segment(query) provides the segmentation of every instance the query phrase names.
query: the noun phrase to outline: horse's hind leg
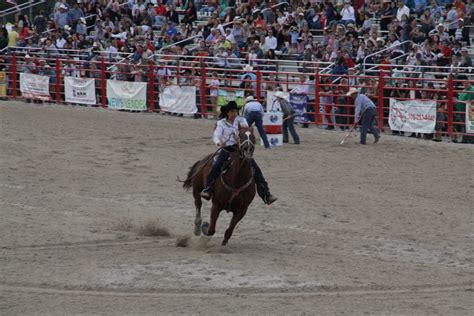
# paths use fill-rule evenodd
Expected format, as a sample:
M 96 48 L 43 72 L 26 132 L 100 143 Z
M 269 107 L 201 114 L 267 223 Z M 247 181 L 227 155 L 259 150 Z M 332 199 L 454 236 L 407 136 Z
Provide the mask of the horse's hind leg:
M 229 226 L 227 230 L 225 231 L 224 240 L 222 241 L 222 245 L 225 246 L 228 242 L 228 241 L 231 237 L 234 229 L 235 227 L 238 223 L 244 216 L 246 213 L 247 209 L 244 209 L 239 212 L 234 212 Z
M 200 236 L 201 232 L 201 226 L 202 222 L 201 213 L 202 202 L 199 192 L 194 192 L 193 194 L 195 202 L 196 213 L 194 223 L 194 235 L 196 236 Z

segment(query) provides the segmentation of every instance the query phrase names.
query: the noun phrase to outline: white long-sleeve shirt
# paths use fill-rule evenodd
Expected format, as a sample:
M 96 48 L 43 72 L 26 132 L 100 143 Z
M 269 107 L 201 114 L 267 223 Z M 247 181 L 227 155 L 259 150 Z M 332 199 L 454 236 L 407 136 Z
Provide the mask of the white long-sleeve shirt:
M 224 146 L 231 146 L 237 144 L 237 142 L 234 135 L 238 135 L 239 131 L 239 125 L 242 127 L 248 128 L 247 120 L 243 117 L 237 116 L 235 119 L 233 124 L 229 123 L 226 118 L 219 120 L 217 124 L 216 128 L 214 132 L 213 139 L 214 143 L 218 146 L 223 144 L 220 143 L 224 142 Z

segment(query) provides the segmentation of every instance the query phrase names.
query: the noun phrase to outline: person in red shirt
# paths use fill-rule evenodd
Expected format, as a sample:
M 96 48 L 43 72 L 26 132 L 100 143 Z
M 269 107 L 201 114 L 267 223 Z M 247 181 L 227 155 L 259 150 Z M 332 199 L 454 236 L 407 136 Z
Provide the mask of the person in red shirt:
M 159 2 L 156 6 L 155 4 L 155 10 L 157 14 L 157 15 L 166 16 L 167 11 L 166 6 Z

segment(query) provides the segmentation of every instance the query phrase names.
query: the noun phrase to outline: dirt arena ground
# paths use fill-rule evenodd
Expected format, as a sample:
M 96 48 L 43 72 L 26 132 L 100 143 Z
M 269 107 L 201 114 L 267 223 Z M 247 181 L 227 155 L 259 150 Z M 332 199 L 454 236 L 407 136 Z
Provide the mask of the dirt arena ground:
M 472 315 L 474 308 L 474 214 L 473 145 L 442 143 L 384 135 L 380 143 L 360 146 L 354 137 L 341 147 L 342 132 L 328 132 L 316 128 L 298 129 L 303 143 L 271 150 L 257 149 L 255 155 L 279 201 L 269 207 L 256 198 L 226 247 L 219 246 L 231 215 L 222 212 L 214 238 L 191 237 L 188 247 L 175 247 L 178 236 L 192 236 L 194 209 L 191 193 L 183 190 L 175 177 L 184 178 L 191 164 L 216 149 L 210 140 L 215 121 L 164 116 L 159 114 L 131 113 L 80 107 L 0 102 L 0 315 L 49 314 L 151 315 L 188 314 L 219 315 L 231 314 L 274 315 Z M 139 226 L 157 221 L 172 234 L 167 237 L 143 237 Z M 206 201 L 203 215 L 207 220 L 210 206 Z

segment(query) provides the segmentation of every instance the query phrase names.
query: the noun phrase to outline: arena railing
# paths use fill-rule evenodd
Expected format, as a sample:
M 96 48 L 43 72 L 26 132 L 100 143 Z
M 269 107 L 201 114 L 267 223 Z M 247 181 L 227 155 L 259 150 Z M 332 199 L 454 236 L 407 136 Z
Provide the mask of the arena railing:
M 15 14 L 22 11 L 26 9 L 30 9 L 38 5 L 42 4 L 47 1 L 45 0 L 31 0 L 31 1 L 20 4 L 4 10 L 0 12 L 0 16 L 5 23 L 5 17 L 11 14 Z
M 345 95 L 350 87 L 358 88 L 375 102 L 378 109 L 378 126 L 383 130 L 387 130 L 390 111 L 390 99 L 405 100 L 433 100 L 432 95 L 437 94 L 437 133 L 450 137 L 465 135 L 465 122 L 458 119 L 465 114 L 456 110 L 457 96 L 463 89 L 463 84 L 470 75 L 461 73 L 470 69 L 459 69 L 459 73 L 449 72 L 448 67 L 424 71 L 429 77 L 418 76 L 418 72 L 411 69 L 402 70 L 395 76 L 395 71 L 378 68 L 378 72 L 370 75 L 342 75 L 338 83 L 333 83 L 334 75 L 321 72 L 323 67 L 317 67 L 310 73 L 275 71 L 262 68 L 258 66 L 251 69 L 228 69 L 224 73 L 222 68 L 218 68 L 207 62 L 205 58 L 197 58 L 194 64 L 164 64 L 161 55 L 157 62 L 149 60 L 147 64 L 138 65 L 120 64 L 116 72 L 108 70 L 109 63 L 104 59 L 85 62 L 59 58 L 43 58 L 48 66 L 37 66 L 36 71 L 43 67 L 49 68 L 51 102 L 65 104 L 64 76 L 71 76 L 96 79 L 97 106 L 107 108 L 107 79 L 113 78 L 114 73 L 121 81 L 139 81 L 148 82 L 147 100 L 148 110 L 154 112 L 163 112 L 159 105 L 159 100 L 164 89 L 171 85 L 186 86 L 195 86 L 197 90 L 196 103 L 198 110 L 197 117 L 217 117 L 222 101 L 211 90 L 216 89 L 226 92 L 226 96 L 238 97 L 241 106 L 246 95 L 252 95 L 258 100 L 265 104 L 269 99 L 272 91 L 282 90 L 291 93 L 306 93 L 307 99 L 306 114 L 309 120 L 308 124 L 334 129 L 345 129 L 354 125 L 354 108 L 353 101 Z M 22 99 L 19 82 L 19 76 L 25 60 L 24 56 L 10 54 L 1 56 L 0 67 L 5 69 L 7 80 L 7 97 L 14 99 Z M 220 82 L 217 87 L 211 87 L 211 79 L 216 79 Z M 393 65 L 392 69 L 400 65 Z

